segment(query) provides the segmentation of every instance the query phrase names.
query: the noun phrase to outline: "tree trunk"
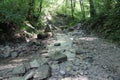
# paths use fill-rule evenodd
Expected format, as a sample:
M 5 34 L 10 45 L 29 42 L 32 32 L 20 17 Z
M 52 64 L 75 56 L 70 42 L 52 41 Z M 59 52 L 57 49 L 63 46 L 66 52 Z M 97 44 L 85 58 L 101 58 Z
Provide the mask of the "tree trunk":
M 39 12 L 41 15 L 42 8 L 43 0 L 40 0 Z
M 105 0 L 105 7 L 107 11 L 108 9 L 108 11 L 112 8 L 111 3 L 112 5 L 112 0 Z
M 93 17 L 96 15 L 96 9 L 95 11 L 93 0 L 89 0 L 90 8 L 90 16 Z
M 83 19 L 85 19 L 85 12 L 84 5 L 82 0 L 79 0 L 81 10 Z
M 65 16 L 67 14 L 68 2 L 68 0 L 66 0 L 65 5 Z
M 71 10 L 73 21 L 74 19 L 74 9 L 73 0 L 71 0 Z
M 30 20 L 34 17 L 33 16 L 35 5 L 35 0 L 30 0 L 29 3 L 28 15 L 27 19 Z

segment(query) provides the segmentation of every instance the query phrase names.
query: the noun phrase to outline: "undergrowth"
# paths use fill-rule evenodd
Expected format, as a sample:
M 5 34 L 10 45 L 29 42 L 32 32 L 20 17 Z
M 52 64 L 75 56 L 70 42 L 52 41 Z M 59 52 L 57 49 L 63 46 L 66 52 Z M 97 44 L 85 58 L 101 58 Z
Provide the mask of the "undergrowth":
M 120 8 L 115 8 L 109 11 L 110 12 L 105 12 L 98 15 L 94 17 L 88 18 L 84 23 L 84 28 L 86 29 L 94 32 L 101 37 L 117 43 L 120 44 L 120 13 L 119 15 L 120 11 Z

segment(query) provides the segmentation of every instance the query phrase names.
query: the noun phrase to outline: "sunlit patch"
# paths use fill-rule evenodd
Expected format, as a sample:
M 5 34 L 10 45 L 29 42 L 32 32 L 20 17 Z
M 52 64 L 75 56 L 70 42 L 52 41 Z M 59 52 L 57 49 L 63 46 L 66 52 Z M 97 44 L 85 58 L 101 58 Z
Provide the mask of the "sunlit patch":
M 47 18 L 50 20 L 52 20 L 52 16 L 51 15 L 47 15 Z
M 63 3 L 64 0 L 58 0 L 58 2 L 57 2 L 59 5 Z
M 11 61 L 13 62 L 18 62 L 27 61 L 29 59 L 19 58 L 21 59 L 15 59 Z
M 78 76 L 80 77 L 75 78 L 77 77 L 71 77 L 73 78 L 69 77 L 61 79 L 62 80 L 90 80 L 85 76 Z
M 55 43 L 65 43 L 67 41 L 60 40 Z
M 79 38 L 79 40 L 91 41 L 98 39 L 95 37 L 81 37 L 83 38 Z
M 7 69 L 11 69 L 16 67 L 18 65 L 16 64 L 12 65 L 14 64 L 6 64 L 8 65 L 4 65 L 0 66 L 0 70 Z
M 74 40 L 74 38 L 70 38 L 70 40 Z

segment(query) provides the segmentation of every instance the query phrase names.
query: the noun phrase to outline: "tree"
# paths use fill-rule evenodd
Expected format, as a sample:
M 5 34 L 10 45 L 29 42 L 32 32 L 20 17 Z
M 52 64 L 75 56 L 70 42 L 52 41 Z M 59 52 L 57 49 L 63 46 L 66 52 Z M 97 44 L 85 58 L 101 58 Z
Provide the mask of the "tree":
M 109 10 L 113 7 L 111 5 L 113 0 L 105 0 L 104 4 L 105 2 L 105 6 L 106 10 Z
M 81 10 L 83 19 L 85 19 L 85 11 L 84 7 L 83 0 L 79 0 Z
M 74 20 L 74 14 L 75 2 L 77 0 L 71 0 L 71 9 L 72 17 Z
M 90 16 L 93 17 L 96 15 L 96 11 L 94 7 L 94 3 L 93 0 L 89 0 L 90 8 Z
M 27 19 L 30 20 L 33 18 L 34 11 L 35 7 L 35 0 L 29 0 L 29 6 Z
M 41 14 L 42 8 L 43 0 L 40 0 L 39 11 Z

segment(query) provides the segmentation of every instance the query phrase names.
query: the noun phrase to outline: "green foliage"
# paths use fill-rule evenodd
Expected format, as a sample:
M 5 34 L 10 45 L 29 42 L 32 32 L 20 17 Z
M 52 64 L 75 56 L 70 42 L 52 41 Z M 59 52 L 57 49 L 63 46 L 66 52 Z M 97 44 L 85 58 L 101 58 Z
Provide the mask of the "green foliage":
M 84 28 L 85 27 L 89 30 L 91 30 L 97 32 L 97 34 L 98 34 L 102 37 L 106 38 L 110 40 L 120 42 L 120 7 L 119 3 L 112 1 L 114 2 L 112 2 L 108 5 L 107 3 L 106 5 L 107 2 L 104 4 L 104 8 L 101 12 L 101 9 L 98 14 L 97 12 L 97 16 L 90 18 L 86 20 L 85 24 Z M 106 8 L 107 5 L 107 7 L 110 6 L 108 7 L 112 6 L 110 9 Z
M 27 9 L 28 11 L 27 7 L 29 7 L 25 4 L 27 4 L 27 0 L 18 0 L 20 1 L 16 0 L 3 0 L 5 1 L 1 1 L 0 4 L 0 22 L 5 23 L 7 23 L 12 22 L 16 24 L 20 24 L 24 21 L 27 14 Z
M 52 17 L 58 16 L 63 17 L 64 20 L 63 21 L 65 27 L 69 27 L 74 25 L 82 20 L 82 21 L 86 20 L 85 23 L 86 26 L 87 24 L 87 29 L 89 30 L 93 30 L 98 33 L 102 34 L 106 38 L 108 38 L 116 41 L 120 41 L 120 4 L 119 0 L 4 0 L 0 0 L 0 25 L 1 23 L 5 23 L 7 24 L 12 23 L 22 28 L 22 29 L 26 29 L 29 30 L 29 26 L 28 28 L 24 23 L 25 21 L 29 21 L 32 26 L 36 28 L 34 29 L 44 29 L 45 24 L 50 22 L 50 20 L 47 20 L 47 18 Z M 91 18 L 90 16 L 91 10 L 91 6 L 90 1 L 92 1 L 93 4 L 92 4 L 95 9 L 94 10 L 94 11 L 92 9 L 92 12 L 96 12 L 95 14 L 96 15 Z M 57 19 L 57 21 L 52 18 L 51 20 L 51 23 L 58 22 L 59 24 L 59 19 Z M 0 29 L 0 33 L 2 31 L 1 27 Z M 77 2 L 74 2 L 75 1 Z

